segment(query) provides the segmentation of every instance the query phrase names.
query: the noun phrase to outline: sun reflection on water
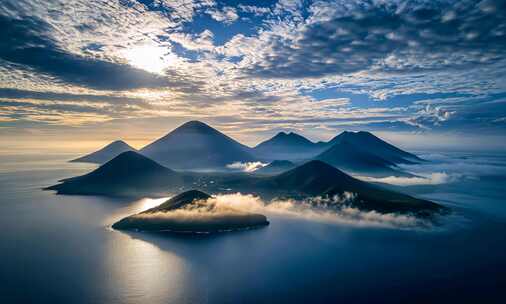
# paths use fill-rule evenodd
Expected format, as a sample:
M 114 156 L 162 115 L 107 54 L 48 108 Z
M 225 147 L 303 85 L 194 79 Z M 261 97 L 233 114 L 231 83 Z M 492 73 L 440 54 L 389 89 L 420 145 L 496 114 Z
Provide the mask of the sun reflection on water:
M 115 299 L 122 303 L 161 303 L 163 300 L 171 302 L 178 302 L 183 293 L 187 284 L 187 266 L 185 260 L 174 253 L 169 251 L 164 251 L 155 245 L 148 242 L 120 232 L 114 234 L 112 238 L 108 243 L 107 266 L 110 279 L 108 281 L 112 286 L 111 290 L 115 290 Z
M 119 209 L 106 219 L 104 225 L 109 226 L 121 219 L 128 216 L 139 213 L 141 212 L 157 206 L 163 203 L 172 197 L 163 197 L 161 198 L 144 198 L 133 202 L 124 207 Z

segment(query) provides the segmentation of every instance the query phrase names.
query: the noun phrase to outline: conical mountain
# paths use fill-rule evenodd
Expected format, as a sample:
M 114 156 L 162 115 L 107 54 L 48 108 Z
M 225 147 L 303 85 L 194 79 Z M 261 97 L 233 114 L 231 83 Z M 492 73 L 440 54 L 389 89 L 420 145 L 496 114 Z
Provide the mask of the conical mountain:
M 293 169 L 278 175 L 272 178 L 271 181 L 275 187 L 282 189 L 295 189 L 300 192 L 310 195 L 320 195 L 334 189 L 337 185 L 344 188 L 344 189 L 355 190 L 357 183 L 361 183 L 360 181 L 335 168 L 319 160 L 314 160 L 306 163 Z
M 273 137 L 259 144 L 253 148 L 255 155 L 259 158 L 267 160 L 283 159 L 292 160 L 304 159 L 313 157 L 324 149 L 325 149 L 325 145 L 317 143 L 314 143 L 306 138 L 296 133 L 290 132 L 291 133 L 280 132 Z
M 415 198 L 404 194 L 385 189 L 379 186 L 356 179 L 336 168 L 319 160 L 313 160 L 291 170 L 276 176 L 270 178 L 264 179 L 258 183 L 257 187 L 269 188 L 281 193 L 291 196 L 311 196 L 332 197 L 336 195 L 343 195 L 348 192 L 354 199 L 348 203 L 353 206 L 365 210 L 372 210 L 389 213 L 389 212 L 412 213 L 424 215 L 429 215 L 435 211 L 444 211 L 443 207 L 432 202 Z
M 97 151 L 81 157 L 73 160 L 70 162 L 81 162 L 92 163 L 103 164 L 114 158 L 120 154 L 127 151 L 138 151 L 120 139 L 109 144 L 101 149 Z
M 378 157 L 394 164 L 408 164 L 416 162 L 424 161 L 415 155 L 400 149 L 386 142 L 369 132 L 362 131 L 358 132 L 352 132 L 344 131 L 328 142 L 329 147 L 342 142 L 352 144 L 357 148 L 361 148 Z
M 182 186 L 188 178 L 179 173 L 164 167 L 152 160 L 136 152 L 128 151 L 123 153 L 91 172 L 85 175 L 63 180 L 60 184 L 46 188 L 49 190 L 55 190 L 59 193 L 64 194 L 115 195 L 120 196 L 136 196 L 144 194 L 148 194 L 152 195 L 157 192 L 165 191 L 169 190 L 168 186 L 175 187 Z
M 413 163 L 420 159 L 414 155 L 399 149 L 385 142 L 368 132 L 343 132 L 329 142 L 330 148 L 316 156 L 315 159 L 323 161 L 340 169 L 353 173 L 379 177 L 392 176 L 412 176 L 411 174 L 404 172 L 397 168 L 397 164 L 404 164 Z
M 166 166 L 175 169 L 212 169 L 223 168 L 228 164 L 235 162 L 244 162 L 253 161 L 254 157 L 250 153 L 250 148 L 243 145 L 204 123 L 197 121 L 190 121 L 177 128 L 163 137 L 148 145 L 140 150 L 141 153 Z

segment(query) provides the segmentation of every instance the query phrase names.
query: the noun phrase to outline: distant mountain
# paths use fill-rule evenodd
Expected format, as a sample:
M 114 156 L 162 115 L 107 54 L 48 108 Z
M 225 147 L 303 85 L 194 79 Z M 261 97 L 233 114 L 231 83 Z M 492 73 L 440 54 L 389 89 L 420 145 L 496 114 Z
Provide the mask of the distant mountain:
M 81 157 L 70 161 L 73 162 L 81 162 L 102 164 L 107 162 L 122 153 L 128 151 L 137 151 L 136 149 L 130 146 L 122 140 L 118 140 L 111 143 L 99 150 L 90 154 Z
M 272 175 L 281 173 L 287 171 L 296 167 L 296 166 L 293 162 L 286 160 L 275 160 L 267 165 L 256 170 L 252 172 L 256 174 L 267 175 Z
M 197 121 L 191 121 L 182 125 L 171 132 L 140 150 L 141 153 L 164 165 L 173 169 L 212 169 L 223 168 L 228 164 L 235 162 L 246 162 L 255 161 L 254 157 L 250 153 L 250 148 L 241 144 L 236 141 L 204 123 Z
M 310 158 L 314 156 L 325 149 L 325 143 L 314 143 L 302 136 L 292 132 L 288 133 L 280 132 L 273 137 L 259 144 L 252 149 L 254 153 L 258 158 L 266 160 L 284 159 L 291 160 L 298 160 Z
M 386 142 L 369 132 L 359 131 L 361 132 L 351 132 L 345 131 L 340 134 L 329 141 L 327 145 L 331 147 L 338 143 L 345 142 L 367 151 L 384 160 L 394 164 L 409 164 L 424 161 L 415 155 L 400 149 Z
M 233 209 L 214 205 L 207 201 L 211 196 L 203 192 L 195 190 L 190 190 L 174 197 L 159 206 L 125 218 L 112 225 L 114 229 L 124 230 L 157 231 L 183 233 L 212 233 L 254 228 L 268 225 L 269 223 L 264 215 L 245 212 Z
M 413 176 L 410 174 L 402 171 L 396 166 L 399 164 L 411 164 L 418 161 L 423 161 L 416 156 L 401 150 L 385 142 L 368 132 L 343 132 L 327 143 L 331 147 L 315 157 L 315 159 L 323 161 L 340 169 L 354 173 L 380 177 L 389 176 Z
M 61 194 L 109 195 L 118 196 L 138 196 L 162 192 L 166 192 L 170 189 L 176 189 L 183 186 L 191 181 L 191 178 L 164 167 L 150 159 L 136 152 L 128 151 L 121 154 L 88 174 L 63 180 L 59 184 L 46 188 L 48 190 L 55 190 Z

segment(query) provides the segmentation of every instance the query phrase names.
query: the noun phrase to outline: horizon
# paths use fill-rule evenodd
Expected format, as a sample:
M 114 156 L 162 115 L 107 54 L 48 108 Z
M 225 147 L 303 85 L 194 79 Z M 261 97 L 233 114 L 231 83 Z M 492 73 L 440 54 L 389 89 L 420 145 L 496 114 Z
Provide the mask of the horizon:
M 201 120 L 248 146 L 253 146 L 281 131 L 295 132 L 314 141 L 326 140 L 343 131 L 368 131 L 408 149 L 475 151 L 506 151 L 504 136 L 506 129 L 506 6 L 498 0 L 432 1 L 402 1 L 394 2 L 351 0 L 341 2 L 272 0 L 258 4 L 253 1 L 217 1 L 207 0 L 163 1 L 131 0 L 120 2 L 76 1 L 71 4 L 58 0 L 39 2 L 27 0 L 9 0 L 0 2 L 0 23 L 5 30 L 0 35 L 0 137 L 3 147 L 0 151 L 30 153 L 37 149 L 86 151 L 120 138 L 137 148 L 165 134 L 186 120 Z
M 280 133 L 288 134 L 293 133 L 300 135 L 314 143 L 321 142 L 326 142 L 338 135 L 344 132 L 369 132 L 378 137 L 394 145 L 404 149 L 408 149 L 421 152 L 434 152 L 438 151 L 443 152 L 469 152 L 500 153 L 506 151 L 506 143 L 499 141 L 496 146 L 491 145 L 486 148 L 475 146 L 481 139 L 475 137 L 453 138 L 454 142 L 449 142 L 448 136 L 406 133 L 373 132 L 362 130 L 342 130 L 323 138 L 319 137 L 315 138 L 308 136 L 301 131 L 290 129 L 276 130 L 262 138 L 255 137 L 253 142 L 252 140 L 244 142 L 230 134 L 206 122 L 197 120 L 188 120 L 158 135 L 150 135 L 145 138 L 135 138 L 131 139 L 119 138 L 95 140 L 82 140 L 76 141 L 71 139 L 60 141 L 46 142 L 48 147 L 46 150 L 40 147 L 40 141 L 36 140 L 32 142 L 17 141 L 15 146 L 7 144 L 0 148 L 0 154 L 8 155 L 11 154 L 38 154 L 47 152 L 73 154 L 90 153 L 100 149 L 116 141 L 122 141 L 138 150 L 163 137 L 184 124 L 193 121 L 202 122 L 246 146 L 252 148 L 263 142 L 268 140 Z M 433 140 L 429 144 L 425 142 L 421 145 L 415 144 L 420 140 L 413 140 L 413 137 L 424 138 L 423 142 L 429 138 Z M 76 137 L 72 133 L 69 137 Z M 462 144 L 463 139 L 468 140 Z M 502 139 L 501 135 L 496 137 Z M 474 144 L 475 148 L 471 148 Z

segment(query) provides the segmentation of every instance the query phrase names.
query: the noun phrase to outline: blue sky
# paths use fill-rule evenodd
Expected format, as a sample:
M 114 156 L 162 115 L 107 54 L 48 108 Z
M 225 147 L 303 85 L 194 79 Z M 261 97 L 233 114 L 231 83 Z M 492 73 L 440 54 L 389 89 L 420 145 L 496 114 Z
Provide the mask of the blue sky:
M 151 140 L 187 120 L 200 119 L 251 145 L 281 130 L 297 131 L 315 140 L 326 139 L 343 130 L 364 130 L 419 139 L 423 136 L 485 138 L 494 146 L 506 131 L 506 2 L 498 0 L 431 1 L 369 0 L 311 1 L 120 0 L 49 0 L 45 1 L 5 0 L 0 3 L 0 136 L 4 142 L 63 139 L 70 140 L 78 136 L 83 140 L 112 140 L 118 138 L 141 142 Z

